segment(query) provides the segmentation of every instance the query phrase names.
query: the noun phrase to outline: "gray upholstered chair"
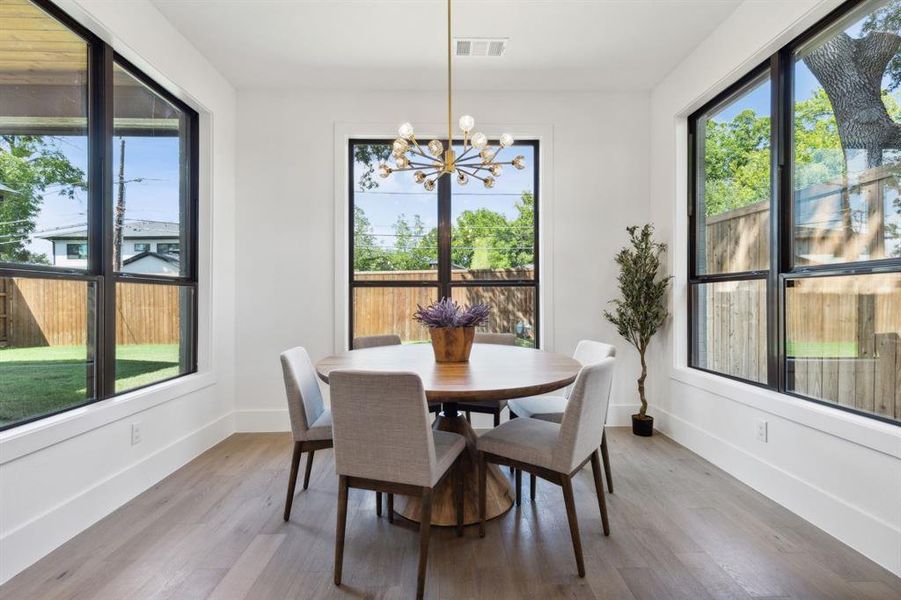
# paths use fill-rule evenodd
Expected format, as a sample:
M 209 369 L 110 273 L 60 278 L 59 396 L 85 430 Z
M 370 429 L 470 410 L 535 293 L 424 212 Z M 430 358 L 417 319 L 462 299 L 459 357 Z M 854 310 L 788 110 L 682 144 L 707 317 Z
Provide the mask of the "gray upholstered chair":
M 426 398 L 421 381 L 417 374 L 366 371 L 336 370 L 329 374 L 333 422 L 336 472 L 339 476 L 339 490 L 334 579 L 336 586 L 341 583 L 349 487 L 388 493 L 389 519 L 393 519 L 393 494 L 420 497 L 420 549 L 416 597 L 423 597 L 431 523 L 432 491 L 449 473 L 453 473 L 456 504 L 457 536 L 462 535 L 463 509 L 463 477 L 460 458 L 466 445 L 464 437 L 454 433 L 435 430 L 430 427 Z
M 332 447 L 332 419 L 330 411 L 325 407 L 315 372 L 307 351 L 302 347 L 296 347 L 281 353 L 281 359 L 294 444 L 291 468 L 283 520 L 288 520 L 290 516 L 301 455 L 308 451 L 303 484 L 303 491 L 308 487 L 315 450 Z
M 507 401 L 499 401 L 495 403 L 470 403 L 462 402 L 458 404 L 458 409 L 465 413 L 467 420 L 471 422 L 471 413 L 493 414 L 494 424 L 496 428 L 500 423 L 500 414 L 507 405 Z M 516 342 L 516 336 L 511 333 L 496 333 L 476 332 L 474 336 L 474 343 L 515 346 Z
M 354 337 L 352 346 L 354 350 L 385 346 L 398 345 L 402 343 L 400 336 L 396 334 L 387 334 L 383 335 L 375 335 Z
M 566 408 L 567 402 L 572 390 L 571 384 L 561 396 L 536 396 L 512 400 L 508 402 L 511 419 L 519 417 L 538 419 L 560 423 Z M 578 344 L 573 356 L 583 365 L 597 362 L 608 357 L 615 357 L 616 351 L 614 346 L 599 342 L 588 340 L 582 340 Z M 605 433 L 602 437 L 600 449 L 608 491 L 613 493 L 612 473 Z M 530 498 L 535 501 L 536 493 L 536 479 L 533 474 L 530 478 Z M 517 474 L 516 484 L 517 492 L 517 504 L 521 503 L 521 475 Z
M 485 535 L 485 499 L 487 463 L 505 464 L 541 477 L 562 487 L 579 576 L 584 577 L 585 571 L 572 486 L 571 477 L 590 460 L 603 527 L 604 535 L 609 535 L 609 526 L 598 450 L 603 434 L 614 371 L 614 358 L 605 358 L 599 362 L 583 366 L 576 379 L 561 422 L 557 423 L 536 419 L 513 419 L 480 436 L 477 441 L 479 459 L 480 521 L 480 537 Z
M 396 345 L 400 345 L 402 341 L 399 335 L 395 334 L 385 334 L 381 335 L 359 336 L 354 338 L 352 346 L 354 350 Z M 439 413 L 441 410 L 441 402 L 428 403 L 429 413 Z M 381 515 L 381 501 L 380 494 L 377 494 L 377 510 L 379 515 Z

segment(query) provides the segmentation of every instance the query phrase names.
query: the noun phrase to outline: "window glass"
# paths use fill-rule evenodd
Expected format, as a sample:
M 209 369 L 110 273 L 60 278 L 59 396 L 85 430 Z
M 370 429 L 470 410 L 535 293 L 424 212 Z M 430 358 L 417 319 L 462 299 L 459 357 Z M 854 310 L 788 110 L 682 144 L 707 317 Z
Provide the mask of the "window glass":
M 742 93 L 697 120 L 698 150 L 698 168 L 696 220 L 696 270 L 698 274 L 728 273 L 767 270 L 769 258 L 770 154 L 771 123 L 770 114 L 771 86 L 767 73 L 748 86 Z
M 150 251 L 151 245 L 148 243 L 135 243 L 134 246 L 134 253 L 148 252 Z
M 185 211 L 188 203 L 186 179 L 187 161 L 187 119 L 184 113 L 116 62 L 113 75 L 114 80 L 113 199 L 114 230 L 113 259 L 114 270 L 133 273 L 175 276 L 187 274 L 187 267 L 178 255 L 179 243 L 159 244 L 158 253 L 173 255 L 167 260 L 149 256 L 132 261 L 135 238 L 170 237 L 183 240 L 185 236 Z
M 429 331 L 411 318 L 418 305 L 426 306 L 438 299 L 438 292 L 436 287 L 355 287 L 353 291 L 353 328 L 352 337 L 387 334 L 398 334 L 404 343 L 429 341 Z
M 192 368 L 191 327 L 190 316 L 193 312 L 193 292 L 191 288 L 171 285 L 118 282 L 116 288 L 116 393 L 143 386 L 189 372 Z
M 93 316 L 94 288 L 90 282 L 53 279 L 17 278 L 0 278 L 0 428 L 42 415 L 59 411 L 85 402 L 93 397 L 93 366 L 91 333 Z
M 761 279 L 697 284 L 692 286 L 692 321 L 694 326 L 692 345 L 692 366 L 752 381 L 763 383 L 767 382 L 766 281 Z
M 793 252 L 795 265 L 806 266 L 901 257 L 901 202 L 897 199 L 901 155 L 901 53 L 894 46 L 877 43 L 889 32 L 897 33 L 901 19 L 901 2 L 870 1 L 796 51 L 794 66 L 794 92 Z
M 438 279 L 437 188 L 429 192 L 415 181 L 412 173 L 400 172 L 385 178 L 378 177 L 377 168 L 382 161 L 390 163 L 390 145 L 372 144 L 354 144 L 353 149 L 353 259 L 354 278 L 358 280 L 434 280 Z
M 82 261 L 86 260 L 88 251 L 86 243 L 82 243 L 78 244 L 66 244 L 67 252 L 67 259 L 76 260 Z
M 512 333 L 516 335 L 518 345 L 526 347 L 535 347 L 537 331 L 534 326 L 536 322 L 536 292 L 534 287 L 489 286 L 469 287 L 458 286 L 452 289 L 452 298 L 461 305 L 486 304 L 491 307 L 491 316 L 488 324 L 478 330 L 493 333 Z
M 455 178 L 452 184 L 452 205 L 451 209 L 452 229 L 452 280 L 534 279 L 535 245 L 535 212 L 534 199 L 535 165 L 534 146 L 524 144 L 515 144 L 500 151 L 496 158 L 501 162 L 507 162 L 518 156 L 524 156 L 526 168 L 519 170 L 510 165 L 503 165 L 491 188 L 487 188 L 481 180 L 470 177 L 464 185 Z M 490 175 L 487 171 L 478 171 L 475 176 L 484 178 Z M 463 154 L 463 147 L 459 145 L 454 147 L 459 157 Z
M 69 237 L 87 237 L 88 144 L 87 139 L 87 67 L 88 47 L 84 40 L 30 1 L 3 2 L 3 9 L 15 10 L 15 18 L 1 17 L 4 21 L 0 29 L 0 180 L 0 262 L 86 268 L 86 260 L 79 264 L 68 264 L 65 244 L 57 244 L 54 252 L 54 240 Z
M 901 305 L 901 273 L 855 276 L 825 277 L 789 280 L 786 287 L 786 355 L 787 389 L 802 395 L 901 420 Z

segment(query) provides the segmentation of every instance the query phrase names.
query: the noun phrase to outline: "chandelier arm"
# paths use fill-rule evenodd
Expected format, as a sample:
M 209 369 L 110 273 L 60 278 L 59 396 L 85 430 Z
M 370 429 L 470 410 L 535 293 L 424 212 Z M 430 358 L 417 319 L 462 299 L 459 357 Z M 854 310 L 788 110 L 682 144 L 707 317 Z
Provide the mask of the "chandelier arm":
M 436 161 L 429 163 L 414 162 L 410 159 L 409 164 L 416 167 L 427 168 L 431 168 L 440 167 L 441 163 L 438 161 Z
M 406 151 L 412 154 L 416 154 L 420 156 L 429 160 L 435 160 L 435 158 L 427 154 L 421 150 L 418 145 L 414 150 L 414 148 L 410 148 Z
M 415 146 L 415 147 L 419 154 L 420 154 L 429 158 L 424 152 L 421 147 L 418 141 L 414 135 L 411 135 L 411 140 Z M 409 149 L 408 151 L 413 151 L 413 149 Z
M 475 148 L 471 146 L 467 148 L 464 147 L 464 150 L 462 154 L 457 159 L 458 162 L 467 159 L 467 155 Z M 472 158 L 476 158 L 474 155 L 473 157 L 469 157 Z
M 469 172 L 462 168 L 458 168 L 458 170 L 466 174 L 467 175 L 483 182 L 485 181 L 485 178 L 481 177 L 477 175 L 473 172 Z

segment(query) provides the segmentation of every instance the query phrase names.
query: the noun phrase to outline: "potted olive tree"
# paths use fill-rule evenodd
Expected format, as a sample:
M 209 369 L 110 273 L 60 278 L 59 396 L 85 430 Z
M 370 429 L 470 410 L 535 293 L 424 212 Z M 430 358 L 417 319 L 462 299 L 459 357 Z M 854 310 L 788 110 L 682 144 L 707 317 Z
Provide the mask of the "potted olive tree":
M 645 381 L 647 376 L 646 353 L 650 341 L 668 316 L 666 297 L 670 277 L 660 276 L 661 256 L 666 252 L 666 245 L 653 240 L 653 225 L 647 224 L 642 227 L 634 226 L 626 228 L 630 238 L 630 246 L 624 247 L 614 258 L 620 269 L 618 281 L 621 297 L 611 301 L 613 311 L 604 310 L 604 317 L 617 328 L 617 332 L 638 350 L 642 371 L 637 382 L 641 406 L 638 413 L 632 415 L 632 426 L 634 435 L 651 436 L 653 431 L 653 417 L 646 414 L 648 406 L 645 391 Z

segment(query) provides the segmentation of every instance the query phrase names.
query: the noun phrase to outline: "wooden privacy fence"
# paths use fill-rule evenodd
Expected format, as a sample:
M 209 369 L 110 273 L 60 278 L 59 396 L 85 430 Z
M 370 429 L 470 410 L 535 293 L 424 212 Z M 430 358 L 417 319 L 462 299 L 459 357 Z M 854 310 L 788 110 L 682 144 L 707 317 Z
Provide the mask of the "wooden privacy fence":
M 788 388 L 801 394 L 901 420 L 901 274 L 882 274 L 793 280 L 785 290 L 785 304 Z M 896 175 L 884 167 L 863 173 L 849 189 L 839 183 L 814 186 L 796 192 L 795 210 L 801 224 L 792 230 L 798 263 L 851 262 L 865 258 L 883 258 L 897 250 L 899 243 L 888 234 L 885 198 L 898 193 Z M 707 284 L 697 294 L 704 306 L 699 343 L 707 368 L 754 381 L 766 381 L 766 285 L 764 280 Z M 768 270 L 769 206 L 766 201 L 707 218 L 702 248 L 706 248 L 705 262 L 708 272 Z
M 6 296 L 0 296 L 0 315 L 6 315 L 0 322 L 0 343 L 10 347 L 65 346 L 80 346 L 88 343 L 93 301 L 91 284 L 86 282 L 48 279 L 0 278 L 0 289 Z M 180 338 L 179 291 L 178 286 L 138 284 L 119 284 L 117 289 L 116 336 L 118 344 L 177 344 Z
M 354 292 L 354 336 L 396 333 L 406 341 L 424 341 L 429 339 L 428 330 L 412 320 L 412 316 L 418 305 L 426 305 L 437 299 L 437 279 L 435 287 L 355 287 Z M 486 303 L 492 307 L 492 317 L 486 329 L 490 331 L 517 333 L 524 339 L 534 339 L 533 322 L 536 307 L 534 287 L 498 287 L 453 287 L 453 299 L 462 304 Z M 497 281 L 533 278 L 533 269 L 453 270 L 453 279 L 459 281 L 478 279 Z M 436 277 L 436 272 L 428 270 L 405 271 L 364 272 L 355 274 L 356 281 L 409 281 L 428 280 Z

